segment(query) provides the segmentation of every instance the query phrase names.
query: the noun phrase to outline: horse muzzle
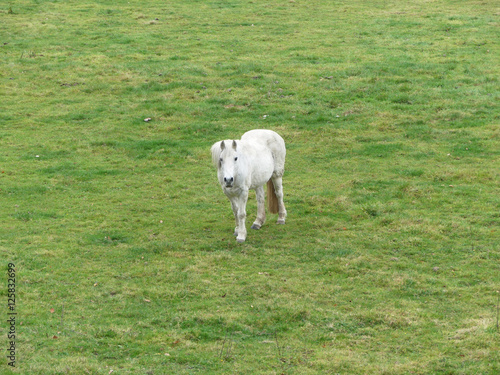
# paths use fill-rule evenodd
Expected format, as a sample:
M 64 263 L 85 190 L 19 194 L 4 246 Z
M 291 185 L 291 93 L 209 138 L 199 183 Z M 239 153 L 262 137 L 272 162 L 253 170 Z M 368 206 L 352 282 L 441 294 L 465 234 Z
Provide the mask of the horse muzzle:
M 225 187 L 229 188 L 233 186 L 234 182 L 234 178 L 232 177 L 224 177 L 224 179 Z

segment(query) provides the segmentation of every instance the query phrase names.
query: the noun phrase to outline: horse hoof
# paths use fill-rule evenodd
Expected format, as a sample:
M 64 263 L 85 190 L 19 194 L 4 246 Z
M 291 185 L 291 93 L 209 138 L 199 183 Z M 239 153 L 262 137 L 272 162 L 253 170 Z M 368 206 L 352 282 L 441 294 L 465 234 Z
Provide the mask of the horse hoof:
M 261 228 L 261 225 L 259 225 L 254 223 L 251 227 L 251 229 L 258 230 Z
M 283 219 L 281 219 L 277 221 L 277 224 L 284 225 L 285 224 L 285 220 Z
M 245 239 L 238 239 L 237 237 L 237 242 L 240 243 L 244 243 L 245 241 Z

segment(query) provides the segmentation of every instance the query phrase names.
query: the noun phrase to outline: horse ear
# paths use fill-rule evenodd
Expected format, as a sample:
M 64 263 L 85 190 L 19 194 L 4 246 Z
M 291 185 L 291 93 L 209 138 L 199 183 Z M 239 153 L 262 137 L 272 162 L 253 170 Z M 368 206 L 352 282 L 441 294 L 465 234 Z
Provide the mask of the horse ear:
M 237 147 L 237 144 L 235 140 L 233 140 L 232 147 L 235 151 Z
M 225 145 L 224 141 L 222 141 L 220 147 L 221 150 L 224 150 L 225 149 Z

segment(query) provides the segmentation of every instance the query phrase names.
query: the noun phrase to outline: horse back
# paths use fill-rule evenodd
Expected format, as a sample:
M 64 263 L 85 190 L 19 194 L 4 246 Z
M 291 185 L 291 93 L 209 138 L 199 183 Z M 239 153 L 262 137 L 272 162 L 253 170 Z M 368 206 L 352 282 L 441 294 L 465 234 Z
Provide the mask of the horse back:
M 272 156 L 274 160 L 274 174 L 278 176 L 282 176 L 284 172 L 284 168 L 286 152 L 285 143 L 282 137 L 277 133 L 271 130 L 261 129 L 257 129 L 246 132 L 241 138 L 242 141 L 249 142 L 254 142 L 259 144 L 265 147 L 271 151 Z

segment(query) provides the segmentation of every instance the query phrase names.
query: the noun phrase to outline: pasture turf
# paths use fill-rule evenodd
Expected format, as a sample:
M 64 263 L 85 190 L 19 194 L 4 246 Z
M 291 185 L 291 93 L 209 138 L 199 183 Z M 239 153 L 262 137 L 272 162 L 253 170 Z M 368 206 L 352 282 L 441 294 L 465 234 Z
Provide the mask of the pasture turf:
M 496 374 L 500 372 L 499 292 L 500 288 L 499 193 L 499 82 L 498 5 L 493 1 L 418 0 L 414 1 L 233 0 L 219 1 L 71 1 L 17 0 L 0 3 L 0 250 L 5 271 L 10 262 L 16 266 L 16 368 L 11 368 L 5 355 L 0 360 L 2 374 Z M 276 226 L 273 214 L 260 231 L 250 231 L 244 245 L 235 243 L 231 207 L 218 185 L 208 149 L 217 140 L 238 137 L 252 128 L 273 129 L 282 135 L 288 145 L 284 189 L 288 214 L 286 226 Z M 4 271 L 0 295 L 4 305 L 1 346 L 7 349 L 7 275 Z M 257 211 L 253 193 L 247 207 L 249 227 Z

